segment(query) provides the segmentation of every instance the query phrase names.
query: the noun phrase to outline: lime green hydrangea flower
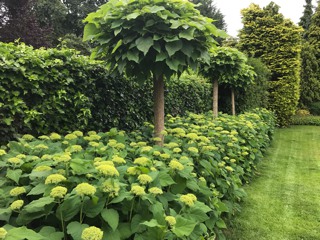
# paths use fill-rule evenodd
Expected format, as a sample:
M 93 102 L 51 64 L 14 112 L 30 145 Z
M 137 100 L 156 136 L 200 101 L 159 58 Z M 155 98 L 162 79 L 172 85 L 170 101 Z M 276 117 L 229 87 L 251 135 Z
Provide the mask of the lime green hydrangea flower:
M 51 160 L 53 156 L 48 154 L 44 154 L 41 158 L 43 160 Z
M 89 131 L 88 134 L 89 136 L 96 135 L 98 133 L 95 131 Z
M 160 156 L 161 154 L 161 152 L 159 151 L 154 151 L 153 154 L 155 156 Z
M 143 147 L 147 145 L 147 142 L 143 142 L 141 141 L 136 144 L 140 147 Z
M 160 137 L 156 137 L 152 138 L 153 141 L 158 142 L 162 141 Z
M 110 194 L 108 195 L 112 197 L 118 196 L 120 190 L 120 186 L 119 183 L 116 182 L 111 179 L 109 179 L 105 181 L 102 185 L 102 191 Z
M 169 166 L 172 170 L 178 170 L 180 171 L 184 169 L 183 163 L 182 165 L 179 161 L 178 161 L 175 159 L 174 159 L 170 161 Z
M 20 210 L 24 204 L 24 201 L 22 200 L 17 200 L 13 202 L 12 202 L 10 206 L 11 210 Z
M 50 195 L 51 197 L 56 198 L 64 198 L 64 196 L 65 196 L 67 192 L 67 188 L 66 187 L 58 186 L 56 187 L 55 187 L 51 190 Z
M 60 153 L 56 154 L 53 156 L 53 160 L 59 163 L 60 162 L 69 162 L 71 159 L 71 153 L 69 152 L 63 152 L 65 153 Z
M 112 161 L 119 164 L 125 164 L 126 163 L 125 159 L 116 155 L 115 154 L 112 158 Z
M 111 139 L 109 140 L 107 145 L 110 147 L 115 147 L 117 145 L 117 141 L 113 139 Z
M 50 138 L 48 136 L 44 135 L 37 137 L 42 140 L 49 140 Z
M 69 147 L 69 151 L 72 152 L 79 152 L 83 150 L 82 146 L 80 145 L 73 145 Z
M 103 231 L 99 228 L 92 226 L 91 227 L 85 228 L 82 232 L 81 239 L 84 240 L 102 240 L 103 236 Z
M 192 140 L 197 140 L 198 139 L 198 135 L 195 133 L 189 133 L 185 136 L 188 138 Z
M 45 184 L 57 184 L 59 183 L 67 180 L 63 175 L 59 174 L 52 174 L 48 176 L 45 181 Z
M 179 199 L 181 202 L 190 207 L 194 205 L 194 204 L 197 200 L 197 197 L 193 194 L 188 194 L 184 195 L 181 195 Z
M 115 146 L 116 149 L 125 149 L 125 145 L 122 143 L 117 143 Z
M 95 147 L 99 147 L 100 144 L 96 142 L 92 141 L 90 141 L 89 144 L 90 146 Z
M 0 238 L 1 240 L 5 239 L 6 235 L 7 235 L 7 231 L 3 228 L 1 226 L 0 231 Z
M 197 153 L 200 151 L 195 147 L 189 147 L 188 150 L 189 151 L 193 153 Z
M 146 194 L 144 188 L 140 186 L 136 185 L 133 185 L 131 188 L 130 192 L 138 196 L 141 196 Z
M 137 164 L 141 166 L 146 166 L 150 164 L 150 160 L 146 157 L 138 157 L 140 158 L 136 158 L 134 161 L 134 164 Z
M 173 152 L 176 153 L 180 153 L 182 150 L 180 148 L 176 147 L 177 148 L 173 148 Z
M 73 134 L 75 133 L 71 133 L 66 135 L 65 134 L 65 139 L 68 140 L 72 140 L 77 139 L 77 135 Z
M 232 163 L 235 163 L 236 161 L 236 159 L 230 159 L 231 164 Z
M 230 172 L 234 171 L 234 169 L 232 167 L 228 166 L 226 166 L 225 169 Z
M 0 149 L 0 156 L 7 154 L 6 153 L 6 151 L 2 149 Z
M 9 193 L 11 197 L 12 196 L 18 196 L 22 194 L 26 193 L 26 189 L 23 187 L 16 187 L 12 189 L 11 189 Z
M 204 177 L 200 177 L 199 180 L 199 181 L 204 182 L 206 182 L 206 179 Z
M 78 137 L 82 137 L 83 136 L 83 132 L 79 131 L 75 131 L 72 133 Z
M 26 134 L 22 136 L 22 139 L 29 141 L 33 140 L 34 138 L 35 137 L 29 134 Z
M 150 193 L 155 195 L 159 195 L 164 193 L 163 192 L 162 189 L 161 189 L 157 187 L 153 187 L 148 190 L 149 192 Z
M 26 157 L 26 155 L 24 154 L 18 154 L 16 157 L 20 159 L 25 159 Z
M 112 161 L 108 160 L 109 161 L 98 161 L 94 162 L 94 165 L 97 166 L 105 165 L 114 166 L 114 163 Z
M 36 172 L 49 171 L 53 169 L 49 166 L 47 166 L 41 165 L 43 166 L 39 166 L 32 170 Z
M 151 146 L 144 146 L 146 147 L 142 147 L 140 151 L 142 152 L 140 153 L 149 152 L 153 149 Z
M 46 145 L 44 144 L 39 144 L 34 147 L 36 149 L 40 149 L 44 150 L 50 148 Z
M 59 134 L 55 133 L 51 133 L 49 137 L 51 140 L 60 140 L 61 138 L 61 136 Z
M 165 219 L 166 223 L 167 221 L 170 226 L 174 226 L 176 224 L 176 220 L 175 217 L 171 216 L 166 216 Z
M 152 182 L 152 177 L 147 174 L 142 174 L 138 176 L 138 179 L 140 183 L 144 185 L 149 183 Z
M 87 183 L 81 183 L 77 185 L 75 189 L 77 195 L 82 196 L 80 197 L 87 196 L 93 196 L 95 193 L 96 192 L 96 188 L 94 186 Z
M 105 164 L 106 165 L 101 165 L 96 167 L 96 168 L 98 171 L 100 173 L 106 176 L 119 176 L 119 173 L 117 169 L 113 166 Z
M 174 142 L 169 142 L 171 143 L 164 144 L 164 146 L 170 148 L 174 148 L 180 146 L 178 144 Z
M 164 159 L 168 159 L 172 157 L 168 154 L 166 153 L 165 153 L 161 154 L 160 153 L 160 157 Z
M 24 163 L 23 162 L 20 158 L 14 157 L 10 158 L 7 160 L 7 161 L 12 164 L 17 165 Z
M 129 175 L 139 175 L 141 172 L 138 168 L 134 167 L 128 167 L 127 172 Z

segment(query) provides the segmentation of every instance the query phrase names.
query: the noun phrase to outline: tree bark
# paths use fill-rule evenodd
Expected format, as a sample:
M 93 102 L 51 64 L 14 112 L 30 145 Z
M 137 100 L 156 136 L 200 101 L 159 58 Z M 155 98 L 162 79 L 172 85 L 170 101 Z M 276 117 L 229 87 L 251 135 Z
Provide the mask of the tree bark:
M 158 78 L 154 75 L 153 82 L 153 87 L 154 107 L 154 137 L 157 137 L 161 139 L 161 141 L 156 141 L 156 145 L 163 146 L 163 142 L 164 138 L 163 134 L 161 133 L 164 129 L 164 83 L 163 76 L 159 76 Z
M 218 80 L 213 80 L 213 116 L 214 118 L 218 116 Z
M 235 116 L 236 115 L 235 106 L 235 93 L 233 87 L 231 90 L 231 97 L 232 111 L 232 115 Z

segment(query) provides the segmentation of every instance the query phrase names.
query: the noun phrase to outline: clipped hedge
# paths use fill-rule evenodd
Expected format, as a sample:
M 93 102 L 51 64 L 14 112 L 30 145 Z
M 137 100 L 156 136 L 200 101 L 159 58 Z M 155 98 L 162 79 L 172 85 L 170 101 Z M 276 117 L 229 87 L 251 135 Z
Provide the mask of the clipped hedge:
M 105 69 L 101 62 L 92 61 L 87 57 L 79 55 L 75 50 L 67 49 L 39 49 L 35 50 L 23 44 L 5 43 L 0 43 L 0 137 L 0 143 L 4 143 L 16 137 L 18 133 L 28 133 L 36 135 L 47 134 L 58 130 L 62 134 L 76 129 L 86 131 L 93 129 L 103 131 L 115 127 L 122 129 L 132 129 L 137 127 L 145 121 L 151 121 L 152 111 L 152 94 L 151 83 L 140 86 L 132 81 L 122 78 L 112 78 Z M 208 110 L 210 105 L 208 100 L 211 95 L 209 88 L 205 88 L 202 82 L 187 80 L 183 81 L 173 80 L 167 84 L 166 113 L 182 114 L 187 111 L 204 112 Z
M 311 116 L 313 115 L 303 116 L 296 115 L 292 117 L 292 125 L 311 125 L 320 126 L 320 116 Z
M 100 239 L 209 239 L 224 239 L 222 229 L 226 227 L 224 218 L 240 209 L 238 203 L 244 195 L 241 185 L 249 181 L 255 171 L 256 165 L 270 142 L 274 127 L 274 115 L 265 110 L 256 110 L 251 113 L 243 114 L 237 117 L 222 115 L 212 121 L 212 113 L 204 115 L 190 114 L 184 118 L 171 116 L 167 117 L 164 148 L 153 144 L 158 140 L 152 137 L 152 125 L 148 122 L 140 130 L 127 134 L 123 131 L 112 129 L 108 132 L 97 133 L 91 130 L 85 137 L 79 130 L 63 136 L 56 133 L 35 138 L 31 135 L 25 135 L 17 141 L 10 142 L 7 148 L 0 149 L 0 182 L 1 186 L 0 197 L 0 232 L 10 240 L 13 236 L 29 239 L 81 239 L 88 240 L 94 234 Z

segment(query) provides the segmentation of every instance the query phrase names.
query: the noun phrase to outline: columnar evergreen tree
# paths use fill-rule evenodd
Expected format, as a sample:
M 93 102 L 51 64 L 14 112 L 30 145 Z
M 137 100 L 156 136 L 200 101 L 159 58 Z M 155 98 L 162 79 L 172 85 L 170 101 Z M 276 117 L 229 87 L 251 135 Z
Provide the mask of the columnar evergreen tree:
M 154 115 L 155 135 L 160 146 L 163 142 L 164 118 L 164 75 L 168 81 L 172 75 L 177 73 L 179 75 L 190 66 L 196 68 L 200 58 L 209 63 L 210 57 L 208 52 L 210 48 L 216 44 L 214 37 L 222 36 L 222 31 L 218 30 L 212 23 L 212 19 L 202 16 L 199 11 L 195 9 L 193 3 L 183 0 L 134 0 L 130 1 L 122 0 L 111 0 L 101 7 L 97 12 L 89 14 L 85 20 L 87 24 L 84 31 L 84 40 L 89 40 L 94 41 L 97 45 L 96 49 L 93 51 L 92 56 L 101 58 L 105 60 L 109 63 L 110 70 L 120 73 L 125 73 L 130 76 L 136 76 L 140 82 L 144 82 L 152 77 L 154 89 Z
M 313 9 L 312 0 L 304 0 L 306 1 L 306 5 L 304 5 L 304 8 L 303 15 L 300 19 L 299 25 L 306 31 L 308 30 L 311 23 L 311 19 L 313 14 Z
M 300 71 L 301 34 L 302 29 L 293 24 L 290 20 L 284 19 L 283 15 L 278 12 L 279 7 L 272 2 L 262 9 L 257 4 L 252 4 L 246 9 L 242 10 L 244 28 L 240 32 L 240 37 L 239 48 L 252 57 L 259 57 L 267 65 L 271 72 L 271 76 L 269 84 L 269 108 L 275 111 L 280 125 L 285 126 L 289 124 L 291 117 L 295 112 L 299 97 Z

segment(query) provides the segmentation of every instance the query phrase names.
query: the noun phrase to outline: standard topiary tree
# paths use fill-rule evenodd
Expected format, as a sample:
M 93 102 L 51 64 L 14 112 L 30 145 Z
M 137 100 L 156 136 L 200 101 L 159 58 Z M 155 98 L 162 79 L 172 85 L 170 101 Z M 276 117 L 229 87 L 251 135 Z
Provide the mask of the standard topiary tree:
M 201 15 L 199 11 L 194 8 L 194 4 L 185 0 L 133 0 L 129 1 L 121 0 L 112 0 L 101 6 L 97 12 L 89 14 L 85 21 L 87 23 L 84 30 L 84 40 L 94 42 L 97 46 L 93 52 L 91 57 L 98 57 L 107 61 L 110 71 L 114 71 L 119 73 L 137 77 L 138 81 L 143 82 L 153 77 L 155 135 L 158 139 L 157 143 L 161 145 L 164 136 L 160 133 L 164 130 L 164 75 L 168 81 L 172 75 L 176 73 L 179 75 L 189 66 L 194 69 L 198 66 L 198 62 L 200 58 L 205 62 L 209 63 L 210 58 L 208 50 L 217 43 L 213 37 L 222 37 L 224 32 L 216 28 L 212 23 L 213 20 Z
M 235 115 L 235 107 L 234 92 L 234 88 L 244 87 L 249 84 L 253 82 L 255 74 L 252 67 L 246 64 L 247 59 L 243 53 L 234 48 L 226 47 L 219 47 L 211 51 L 210 65 L 205 65 L 201 68 L 200 72 L 207 78 L 212 79 L 213 89 L 213 117 L 218 117 L 218 87 L 219 83 L 223 83 L 228 86 L 231 90 L 232 114 Z

